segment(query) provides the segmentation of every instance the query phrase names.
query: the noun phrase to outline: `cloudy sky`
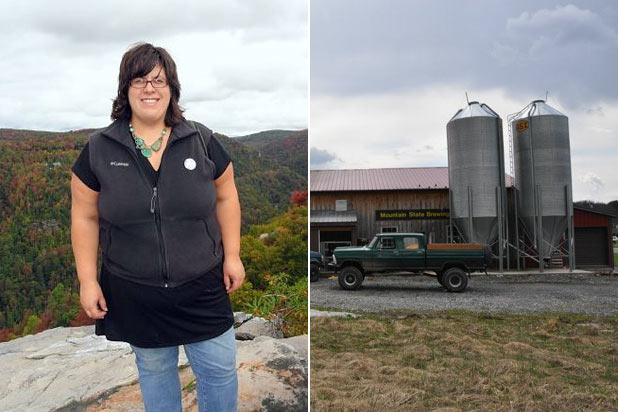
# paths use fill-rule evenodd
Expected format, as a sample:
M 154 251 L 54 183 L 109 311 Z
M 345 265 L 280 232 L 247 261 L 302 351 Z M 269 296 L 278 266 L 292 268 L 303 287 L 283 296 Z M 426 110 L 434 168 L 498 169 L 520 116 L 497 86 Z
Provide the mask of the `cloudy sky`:
M 618 3 L 593 0 L 562 2 L 543 0 L 509 2 L 494 0 L 445 1 L 375 0 L 311 0 L 311 167 L 315 169 L 447 166 L 446 124 L 456 111 L 466 105 L 466 97 L 488 104 L 506 121 L 508 115 L 517 112 L 533 100 L 548 97 L 548 103 L 569 117 L 574 193 L 574 200 L 610 201 L 618 198 L 618 58 Z M 508 144 L 507 128 L 504 141 Z
M 135 42 L 144 41 L 166 48 L 176 62 L 182 89 L 180 102 L 187 118 L 200 121 L 216 131 L 235 136 L 270 129 L 299 129 L 308 127 L 308 9 L 306 0 L 289 0 L 127 1 L 84 1 L 9 0 L 0 2 L 0 127 L 63 131 L 72 129 L 102 127 L 110 122 L 111 103 L 116 94 L 119 63 L 124 52 Z

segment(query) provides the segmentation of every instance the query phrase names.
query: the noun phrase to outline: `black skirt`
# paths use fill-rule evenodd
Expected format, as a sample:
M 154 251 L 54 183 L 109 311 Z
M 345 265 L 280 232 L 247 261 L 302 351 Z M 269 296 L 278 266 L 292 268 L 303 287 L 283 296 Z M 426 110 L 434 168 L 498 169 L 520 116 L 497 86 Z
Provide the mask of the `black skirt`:
M 138 347 L 151 348 L 174 346 L 196 342 L 216 337 L 227 331 L 234 323 L 233 313 L 230 300 L 223 282 L 222 265 L 220 264 L 197 279 L 175 288 L 146 286 L 115 276 L 103 265 L 99 282 L 109 310 L 103 319 L 95 321 L 95 334 L 104 336 L 111 341 L 124 341 Z

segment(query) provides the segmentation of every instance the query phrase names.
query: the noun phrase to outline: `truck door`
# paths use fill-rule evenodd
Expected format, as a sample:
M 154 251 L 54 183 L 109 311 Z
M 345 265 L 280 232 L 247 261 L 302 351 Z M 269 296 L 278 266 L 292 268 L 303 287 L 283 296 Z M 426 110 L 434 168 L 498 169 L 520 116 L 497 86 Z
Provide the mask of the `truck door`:
M 405 236 L 401 238 L 401 249 L 399 252 L 399 264 L 402 269 L 413 270 L 411 271 L 425 269 L 425 249 L 424 238 L 421 236 Z
M 381 271 L 382 270 L 387 270 L 397 268 L 399 263 L 399 250 L 397 247 L 395 237 L 386 236 L 382 236 L 378 239 L 377 248 L 377 252 L 375 262 L 375 270 Z

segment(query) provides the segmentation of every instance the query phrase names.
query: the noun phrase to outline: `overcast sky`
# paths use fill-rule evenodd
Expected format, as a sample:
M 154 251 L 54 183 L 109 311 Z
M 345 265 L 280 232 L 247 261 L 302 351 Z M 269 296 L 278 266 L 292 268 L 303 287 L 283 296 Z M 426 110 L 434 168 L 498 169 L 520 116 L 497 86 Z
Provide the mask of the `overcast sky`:
M 508 146 L 507 116 L 549 92 L 548 103 L 569 117 L 574 199 L 605 201 L 618 199 L 618 54 L 618 2 L 592 0 L 564 2 L 537 0 L 510 2 L 494 0 L 443 1 L 377 0 L 311 0 L 311 167 L 315 169 L 447 166 L 446 124 L 456 111 L 466 105 L 466 90 L 470 98 L 488 104 L 504 119 L 505 142 Z
M 134 42 L 143 41 L 166 48 L 176 62 L 182 89 L 180 103 L 186 109 L 185 117 L 202 122 L 216 131 L 234 136 L 270 129 L 300 129 L 308 127 L 308 8 L 306 0 L 134 1 L 57 1 L 35 0 L 23 1 L 7 0 L 0 3 L 0 127 L 64 131 L 73 129 L 102 127 L 110 123 L 111 104 L 116 95 L 119 63 L 123 54 Z

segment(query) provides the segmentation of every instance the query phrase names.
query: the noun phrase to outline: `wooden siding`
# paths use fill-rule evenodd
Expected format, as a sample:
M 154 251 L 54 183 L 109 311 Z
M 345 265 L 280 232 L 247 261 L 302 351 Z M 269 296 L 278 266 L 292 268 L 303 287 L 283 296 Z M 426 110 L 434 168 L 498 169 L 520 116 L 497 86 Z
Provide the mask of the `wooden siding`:
M 341 192 L 335 193 L 311 192 L 311 210 L 335 210 L 335 200 L 347 200 L 347 210 L 356 210 L 358 219 L 357 230 L 357 237 L 364 239 L 371 239 L 376 233 L 380 233 L 382 227 L 397 227 L 397 232 L 423 232 L 427 234 L 433 233 L 433 242 L 446 242 L 448 219 L 440 220 L 392 220 L 376 221 L 376 210 L 434 209 L 448 209 L 448 190 L 415 190 L 413 191 L 385 191 L 363 192 Z
M 574 225 L 577 227 L 591 227 L 610 226 L 611 221 L 611 217 L 607 215 L 601 214 L 579 209 L 574 209 Z

